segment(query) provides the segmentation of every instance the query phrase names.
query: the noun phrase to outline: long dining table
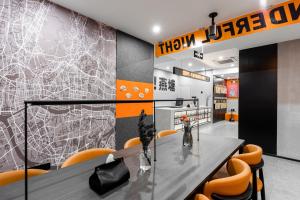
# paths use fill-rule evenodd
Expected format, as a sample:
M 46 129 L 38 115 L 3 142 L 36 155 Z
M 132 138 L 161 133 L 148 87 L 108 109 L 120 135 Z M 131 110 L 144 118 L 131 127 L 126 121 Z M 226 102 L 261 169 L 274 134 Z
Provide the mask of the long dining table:
M 33 177 L 28 180 L 28 200 L 174 200 L 191 199 L 196 193 L 200 191 L 203 184 L 211 178 L 219 168 L 221 168 L 231 156 L 240 149 L 245 141 L 239 139 L 201 134 L 198 142 L 195 134 L 192 148 L 183 147 L 182 142 L 183 133 L 178 133 L 157 140 L 157 161 L 153 162 L 153 146 L 151 146 L 152 150 L 152 166 L 151 170 L 145 172 L 139 171 L 139 155 L 141 151 L 141 146 L 118 151 L 114 153 L 114 157 L 124 157 L 125 162 L 129 169 L 130 173 L 130 177 L 129 181 L 116 188 L 104 195 L 99 195 L 90 189 L 89 184 L 89 177 L 94 172 L 94 168 L 99 165 L 105 163 L 107 156 L 100 157 L 95 159 L 65 168 L 51 171 L 44 175 Z M 19 182 L 2 187 L 0 187 L 0 200 L 24 200 L 24 180 Z

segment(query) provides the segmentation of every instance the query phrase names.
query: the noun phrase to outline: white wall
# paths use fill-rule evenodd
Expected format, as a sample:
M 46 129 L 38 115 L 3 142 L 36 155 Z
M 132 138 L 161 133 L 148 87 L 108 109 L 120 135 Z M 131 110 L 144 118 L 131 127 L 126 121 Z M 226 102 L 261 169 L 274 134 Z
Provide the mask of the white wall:
M 206 100 L 207 96 L 211 96 L 207 105 L 212 106 L 212 102 L 213 82 L 212 73 L 210 72 L 206 72 L 206 76 L 210 76 L 210 82 L 207 82 L 194 79 L 181 76 L 175 75 L 169 72 L 157 69 L 154 69 L 154 74 L 157 78 L 156 89 L 154 92 L 154 98 L 157 99 L 169 99 L 184 98 L 191 99 L 192 96 L 196 96 L 199 98 L 200 104 L 201 105 L 205 106 L 206 104 Z M 162 91 L 158 90 L 159 85 L 158 84 L 158 77 L 164 77 L 168 79 L 174 79 L 176 84 L 175 91 L 176 92 L 166 91 Z M 161 102 L 157 105 L 159 106 L 166 105 L 175 105 L 175 103 Z M 203 91 L 203 94 L 201 94 L 201 91 Z
M 300 159 L 300 64 L 299 60 L 300 56 L 300 40 L 295 40 L 287 42 L 280 43 L 278 47 L 278 92 L 277 125 L 277 145 L 278 155 L 289 157 L 297 159 Z
M 239 100 L 237 99 L 229 99 L 231 98 L 227 99 L 227 112 L 231 112 L 231 109 L 234 109 L 237 114 L 239 110 L 238 108 L 240 107 L 238 107 L 239 103 Z

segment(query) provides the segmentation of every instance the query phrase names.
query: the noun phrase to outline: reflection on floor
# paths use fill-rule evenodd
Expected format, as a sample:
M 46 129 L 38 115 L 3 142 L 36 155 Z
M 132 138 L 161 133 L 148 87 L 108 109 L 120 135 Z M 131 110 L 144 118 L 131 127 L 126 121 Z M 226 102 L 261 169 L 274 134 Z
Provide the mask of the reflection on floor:
M 300 163 L 283 159 L 268 156 L 264 156 L 265 165 L 264 167 L 266 198 L 268 200 L 296 200 L 300 199 Z M 217 123 L 205 125 L 200 128 L 200 134 L 208 134 L 212 135 L 238 138 L 238 122 L 232 122 L 222 121 Z

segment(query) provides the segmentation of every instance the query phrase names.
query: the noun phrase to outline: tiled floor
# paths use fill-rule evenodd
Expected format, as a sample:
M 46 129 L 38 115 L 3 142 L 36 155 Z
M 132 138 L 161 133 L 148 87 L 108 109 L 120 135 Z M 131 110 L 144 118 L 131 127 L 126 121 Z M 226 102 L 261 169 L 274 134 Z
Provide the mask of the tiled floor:
M 266 199 L 269 200 L 300 200 L 300 163 L 283 159 L 268 156 L 264 156 L 265 165 L 264 168 L 265 181 Z M 207 134 L 220 136 L 227 137 L 238 137 L 238 122 L 231 123 L 231 122 L 222 121 L 217 123 L 213 124 L 206 125 L 200 128 L 200 134 Z

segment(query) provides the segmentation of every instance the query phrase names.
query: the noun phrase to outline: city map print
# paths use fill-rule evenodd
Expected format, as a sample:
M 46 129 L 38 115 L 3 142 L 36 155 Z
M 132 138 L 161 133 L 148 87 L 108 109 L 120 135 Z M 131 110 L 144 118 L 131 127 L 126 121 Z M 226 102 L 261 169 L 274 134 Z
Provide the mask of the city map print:
M 24 100 L 56 100 L 115 99 L 116 61 L 116 34 L 114 29 L 105 25 L 46 1 L 40 0 L 0 0 L 0 117 L 0 172 L 24 167 Z M 28 145 L 29 167 L 49 162 L 53 166 L 60 166 L 66 158 L 79 151 L 91 148 L 102 147 L 115 148 L 115 105 L 72 105 L 68 106 L 30 106 L 28 110 Z

